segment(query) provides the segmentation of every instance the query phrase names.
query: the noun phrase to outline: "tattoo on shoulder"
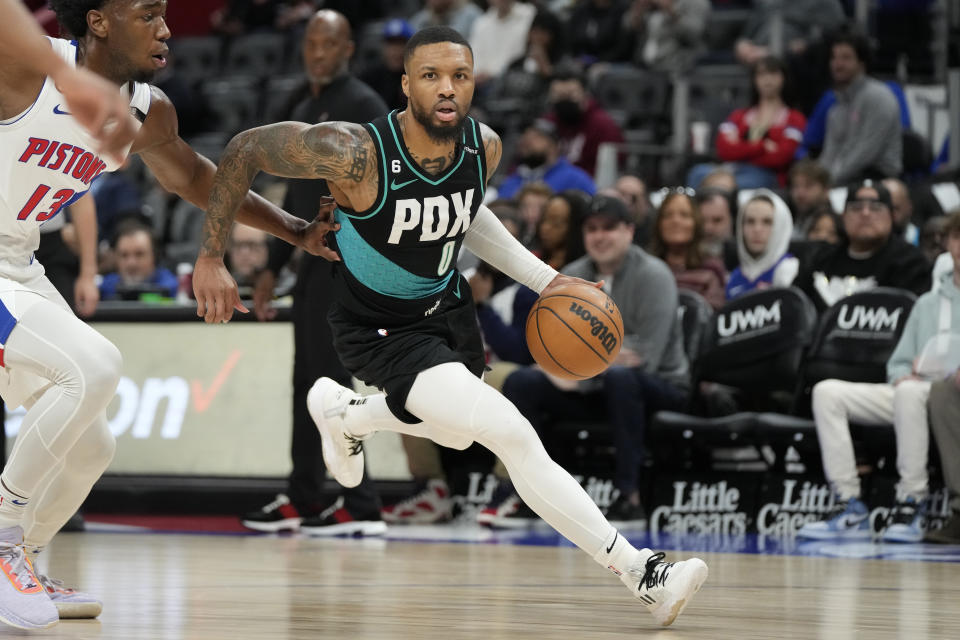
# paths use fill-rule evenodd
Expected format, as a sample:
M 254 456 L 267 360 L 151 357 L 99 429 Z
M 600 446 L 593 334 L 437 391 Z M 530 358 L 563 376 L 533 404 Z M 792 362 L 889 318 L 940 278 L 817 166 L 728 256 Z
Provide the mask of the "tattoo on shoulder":
M 502 141 L 499 135 L 485 125 L 482 125 L 482 136 L 486 158 L 487 170 L 487 179 L 489 180 L 496 172 L 501 160 L 502 152 Z

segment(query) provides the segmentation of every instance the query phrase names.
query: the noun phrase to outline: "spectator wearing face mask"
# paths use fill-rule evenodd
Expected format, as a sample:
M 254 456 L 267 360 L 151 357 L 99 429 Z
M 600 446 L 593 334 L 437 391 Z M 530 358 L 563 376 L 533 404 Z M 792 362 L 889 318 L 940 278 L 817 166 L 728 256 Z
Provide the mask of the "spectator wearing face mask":
M 798 259 L 788 252 L 792 226 L 792 220 L 788 208 L 781 198 L 769 190 L 759 189 L 742 207 L 737 218 L 737 246 L 739 265 L 731 274 L 726 287 L 726 298 L 730 300 L 756 289 L 771 287 L 788 287 L 796 277 L 799 267 Z
M 577 68 L 569 66 L 558 70 L 553 77 L 548 92 L 548 101 L 552 109 L 545 117 L 556 124 L 560 151 L 571 163 L 581 168 L 591 176 L 595 175 L 597 153 L 600 145 L 607 142 L 620 143 L 624 141 L 623 132 L 613 119 L 587 91 L 586 81 L 581 71 Z
M 584 170 L 571 164 L 568 160 L 560 155 L 555 123 L 542 119 L 538 119 L 526 128 L 518 143 L 517 168 L 503 180 L 499 188 L 499 198 L 513 198 L 525 184 L 538 181 L 544 182 L 555 192 L 571 189 L 578 189 L 592 196 L 596 190 L 593 180 Z

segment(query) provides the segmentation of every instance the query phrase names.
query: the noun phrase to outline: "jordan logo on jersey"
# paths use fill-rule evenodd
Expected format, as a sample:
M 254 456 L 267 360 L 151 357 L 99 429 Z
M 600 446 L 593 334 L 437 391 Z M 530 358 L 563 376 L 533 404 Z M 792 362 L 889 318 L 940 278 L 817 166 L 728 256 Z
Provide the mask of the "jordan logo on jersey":
M 26 148 L 19 157 L 19 162 L 29 164 L 35 160 L 38 166 L 72 176 L 87 185 L 106 168 L 105 162 L 91 152 L 73 145 L 41 138 L 30 137 Z
M 460 233 L 465 233 L 470 223 L 470 215 L 475 189 L 469 189 L 465 192 L 439 196 L 426 197 L 422 200 L 414 199 L 401 199 L 396 201 L 393 225 L 388 240 L 388 244 L 399 244 L 404 232 L 420 228 L 419 242 L 435 241 L 443 237 L 454 238 Z M 451 202 L 453 215 L 451 219 Z

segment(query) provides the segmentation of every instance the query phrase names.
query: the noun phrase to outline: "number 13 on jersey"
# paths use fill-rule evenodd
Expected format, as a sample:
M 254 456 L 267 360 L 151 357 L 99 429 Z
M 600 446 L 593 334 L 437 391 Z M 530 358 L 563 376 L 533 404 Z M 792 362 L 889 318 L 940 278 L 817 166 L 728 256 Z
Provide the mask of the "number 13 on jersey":
M 71 200 L 75 194 L 74 190 L 66 189 L 61 189 L 53 194 L 50 208 L 37 214 L 36 220 L 40 222 L 48 220 L 56 215 L 65 204 Z M 40 184 L 20 211 L 17 217 L 18 220 L 27 220 L 33 212 L 47 196 L 51 189 L 49 186 Z

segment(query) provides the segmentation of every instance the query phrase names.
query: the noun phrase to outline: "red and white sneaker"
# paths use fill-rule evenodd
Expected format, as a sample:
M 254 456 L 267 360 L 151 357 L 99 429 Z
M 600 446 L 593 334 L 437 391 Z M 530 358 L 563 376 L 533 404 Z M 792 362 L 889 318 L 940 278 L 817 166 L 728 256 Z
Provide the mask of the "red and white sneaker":
M 493 528 L 506 529 L 516 529 L 528 527 L 536 523 L 540 518 L 523 501 L 515 491 L 511 483 L 501 483 L 490 502 L 477 514 L 476 519 L 479 524 Z
M 370 513 L 354 513 L 345 508 L 342 496 L 336 502 L 323 512 L 316 516 L 308 517 L 303 519 L 300 530 L 309 536 L 317 537 L 340 536 L 381 536 L 386 534 L 388 525 L 382 520 L 380 512 L 375 510 Z
M 444 480 L 438 479 L 432 479 L 427 481 L 423 489 L 414 495 L 391 506 L 385 507 L 380 511 L 384 521 L 393 524 L 429 524 L 443 522 L 450 520 L 452 516 L 452 502 L 448 486 Z

